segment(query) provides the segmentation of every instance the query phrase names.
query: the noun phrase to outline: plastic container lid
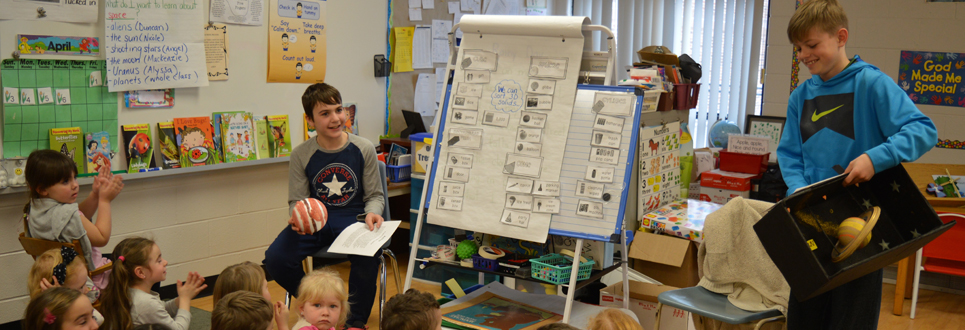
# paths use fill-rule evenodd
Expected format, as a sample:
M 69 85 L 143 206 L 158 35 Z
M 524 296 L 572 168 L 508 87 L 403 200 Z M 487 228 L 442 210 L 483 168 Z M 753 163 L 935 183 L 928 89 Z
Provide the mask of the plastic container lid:
M 409 137 L 410 140 L 424 142 L 424 139 L 429 138 L 431 139 L 433 137 L 432 133 L 425 132 L 423 133 L 419 133 L 411 134 Z

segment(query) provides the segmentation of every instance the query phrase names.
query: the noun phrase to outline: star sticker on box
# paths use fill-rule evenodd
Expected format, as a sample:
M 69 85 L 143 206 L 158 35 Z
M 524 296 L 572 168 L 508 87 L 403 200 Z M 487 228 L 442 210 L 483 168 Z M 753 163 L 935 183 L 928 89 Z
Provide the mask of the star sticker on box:
M 895 181 L 892 182 L 891 186 L 894 192 L 899 192 L 899 189 L 900 185 Z
M 882 250 L 886 250 L 890 249 L 889 245 L 890 245 L 889 243 L 883 240 L 882 241 L 882 242 L 878 244 L 882 247 Z
M 330 197 L 334 195 L 341 196 L 342 194 L 341 188 L 348 182 L 339 182 L 336 175 L 332 175 L 332 181 L 323 183 L 323 185 L 329 188 L 328 196 Z
M 867 199 L 863 199 L 863 201 L 862 205 L 867 209 L 872 207 L 871 201 Z
M 913 237 L 913 238 L 917 238 L 921 236 L 920 232 L 919 234 L 917 230 L 918 229 L 916 229 L 911 232 L 911 233 Z

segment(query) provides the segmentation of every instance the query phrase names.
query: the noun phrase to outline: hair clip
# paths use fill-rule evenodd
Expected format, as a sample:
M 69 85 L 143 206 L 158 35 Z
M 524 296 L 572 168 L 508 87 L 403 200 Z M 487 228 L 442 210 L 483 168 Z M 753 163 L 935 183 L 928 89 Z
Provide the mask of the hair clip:
M 77 252 L 72 248 L 66 246 L 62 246 L 61 249 L 62 262 L 59 264 L 53 267 L 52 274 L 55 279 L 62 285 L 66 282 L 66 274 L 67 266 L 72 263 L 77 256 Z
M 125 259 L 124 256 L 121 256 L 117 257 L 117 260 L 122 261 L 122 262 L 126 260 Z
M 52 314 L 48 308 L 44 308 L 44 313 L 45 313 L 43 321 L 47 324 L 53 324 L 56 320 L 56 316 Z

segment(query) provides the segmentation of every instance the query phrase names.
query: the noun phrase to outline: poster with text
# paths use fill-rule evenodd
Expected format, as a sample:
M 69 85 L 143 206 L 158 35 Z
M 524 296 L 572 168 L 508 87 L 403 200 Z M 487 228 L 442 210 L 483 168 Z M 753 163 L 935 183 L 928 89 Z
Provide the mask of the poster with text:
M 965 107 L 965 82 L 963 82 L 963 74 L 965 74 L 965 53 L 956 53 L 902 51 L 900 60 L 898 84 L 916 104 L 922 104 L 961 107 Z
M 125 2 L 109 1 L 105 2 L 105 47 L 103 51 L 106 55 L 107 69 L 107 86 L 111 92 L 136 90 L 190 87 L 199 87 L 208 85 L 204 39 L 204 31 L 201 27 L 204 20 L 204 8 L 196 2 L 160 2 L 148 0 L 130 0 Z
M 305 1 L 289 0 L 272 0 L 269 22 L 270 26 L 268 43 L 269 55 L 267 82 L 278 82 L 319 83 L 324 81 L 326 70 L 326 33 L 325 29 L 326 1 L 322 0 Z

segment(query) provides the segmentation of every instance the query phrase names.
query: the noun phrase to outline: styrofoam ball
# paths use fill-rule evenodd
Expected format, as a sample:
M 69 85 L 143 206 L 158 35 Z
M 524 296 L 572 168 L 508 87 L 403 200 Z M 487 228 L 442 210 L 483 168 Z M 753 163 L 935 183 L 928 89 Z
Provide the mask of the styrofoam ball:
M 292 211 L 292 217 L 290 221 L 297 228 L 300 233 L 313 234 L 326 225 L 328 214 L 326 207 L 317 199 L 309 197 L 300 201 L 296 202 L 295 206 Z

